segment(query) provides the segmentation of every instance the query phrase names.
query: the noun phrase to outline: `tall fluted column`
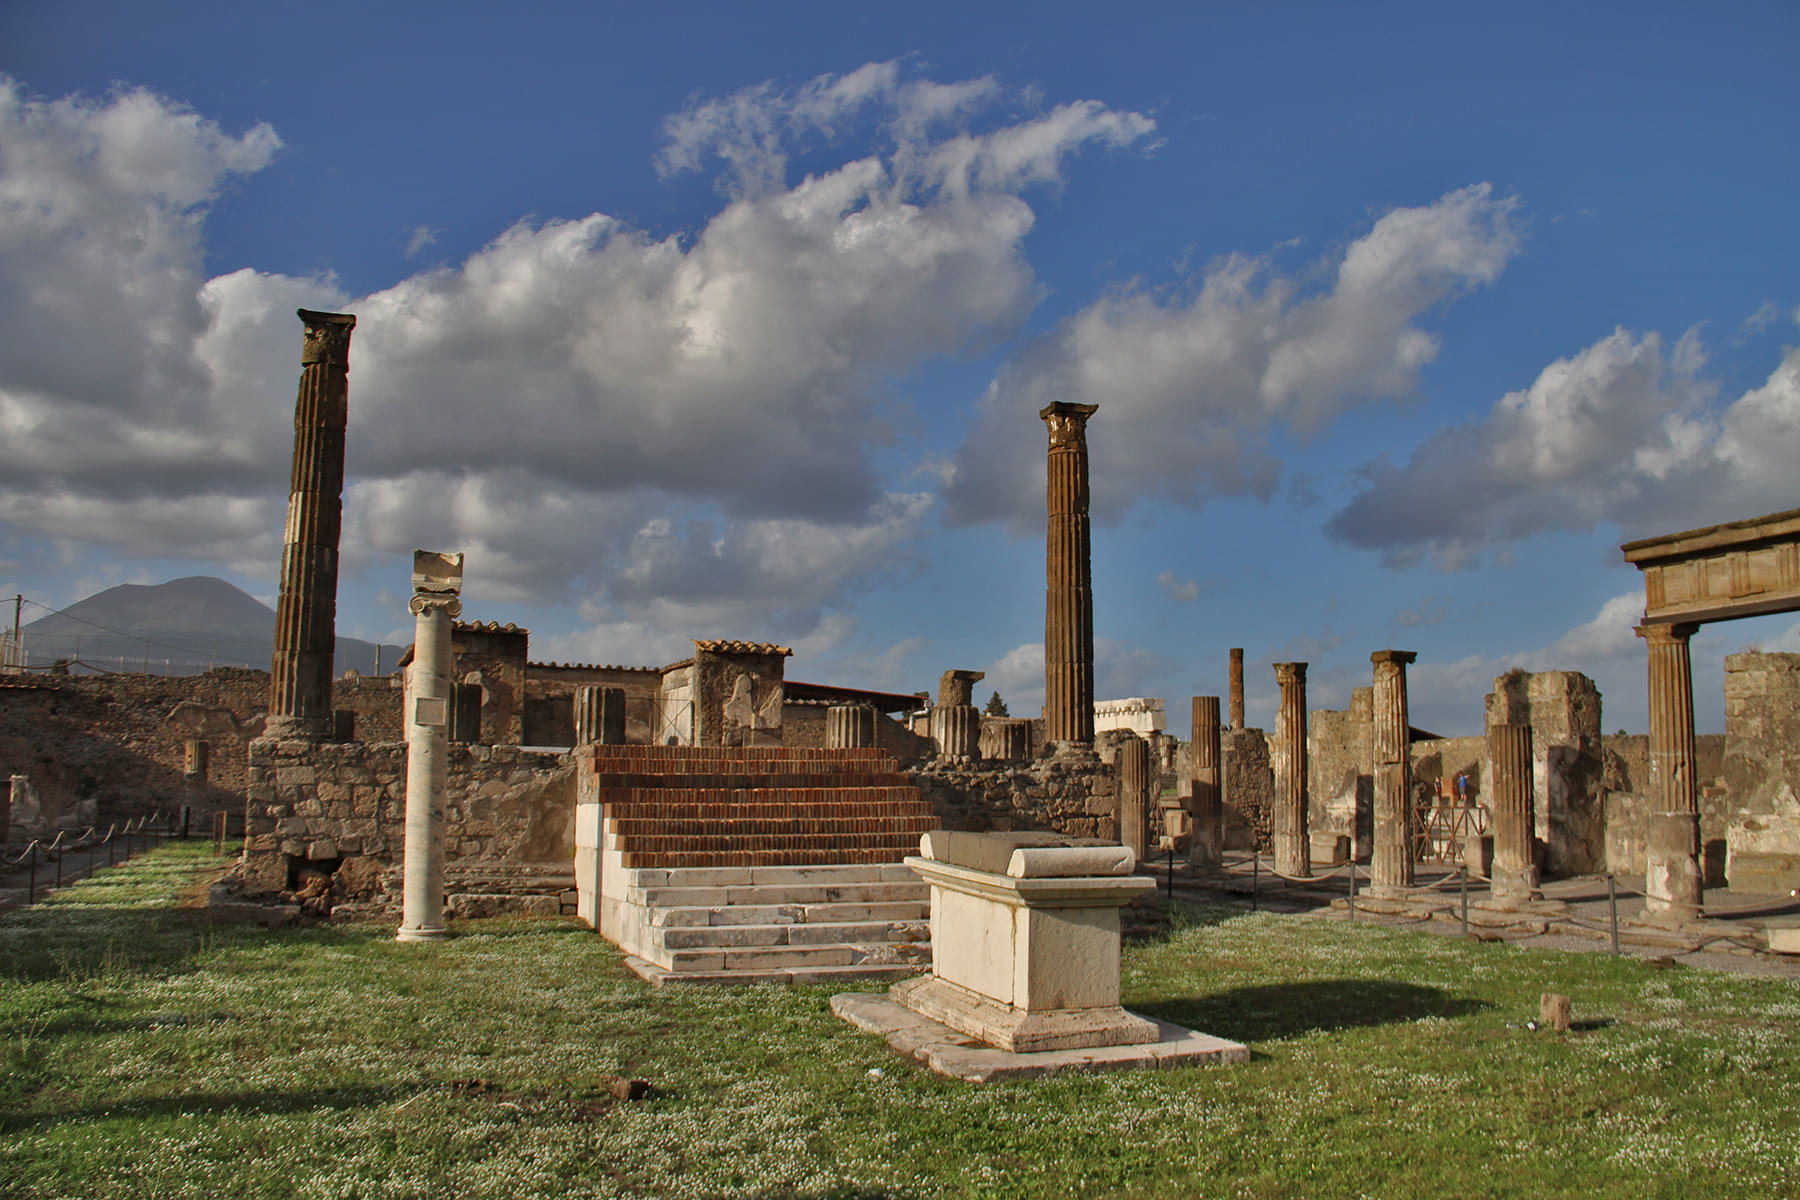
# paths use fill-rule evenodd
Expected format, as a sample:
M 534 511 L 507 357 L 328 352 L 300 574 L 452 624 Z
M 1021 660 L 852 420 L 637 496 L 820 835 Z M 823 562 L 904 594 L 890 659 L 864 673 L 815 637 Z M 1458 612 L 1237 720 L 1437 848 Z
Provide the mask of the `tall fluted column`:
M 461 580 L 462 554 L 442 555 L 422 551 L 415 554 L 414 590 L 409 606 L 416 619 L 413 661 L 409 671 L 405 715 L 407 748 L 406 803 L 404 830 L 402 921 L 395 940 L 408 942 L 440 939 L 448 935 L 443 922 L 444 894 L 444 857 L 442 836 L 447 770 L 448 707 L 451 695 L 451 621 L 462 612 L 458 594 Z
M 332 733 L 331 676 L 335 643 L 335 610 L 347 415 L 347 354 L 355 316 L 296 310 L 305 327 L 295 417 L 290 496 L 285 529 L 266 736 L 323 741 Z
M 1234 730 L 1243 730 L 1245 721 L 1244 700 L 1244 671 L 1243 660 L 1244 652 L 1242 648 L 1232 648 L 1229 652 L 1229 689 L 1228 694 L 1230 727 Z
M 1148 856 L 1150 846 L 1149 833 L 1150 793 L 1155 777 L 1150 768 L 1149 743 L 1134 734 L 1127 734 L 1118 746 L 1120 813 L 1120 842 L 1130 848 L 1140 861 Z
M 1417 658 L 1415 652 L 1388 650 L 1373 652 L 1373 842 L 1371 860 L 1371 892 L 1377 895 L 1398 893 L 1413 886 L 1414 878 L 1410 813 L 1411 785 L 1409 726 L 1406 666 Z
M 1219 717 L 1219 698 L 1215 696 L 1195 696 L 1192 700 L 1190 755 L 1193 832 L 1189 854 L 1190 862 L 1197 866 L 1217 866 L 1222 860 L 1223 826 L 1221 779 L 1221 735 Z
M 1093 741 L 1094 661 L 1090 544 L 1088 453 L 1084 428 L 1098 406 L 1060 402 L 1048 405 L 1039 413 L 1049 429 L 1047 501 L 1047 590 L 1045 636 L 1045 738 L 1053 744 L 1091 747 Z
M 1494 724 L 1487 731 L 1488 778 L 1484 782 L 1490 797 L 1493 844 L 1492 897 L 1506 905 L 1537 898 L 1539 879 L 1534 848 L 1534 776 L 1531 726 L 1518 724 Z
M 1276 730 L 1274 844 L 1276 872 L 1290 876 L 1310 875 L 1307 780 L 1307 718 L 1305 684 L 1307 663 L 1301 662 L 1273 664 L 1280 690 L 1280 705 Z
M 1641 624 L 1636 631 L 1647 642 L 1651 808 L 1647 821 L 1645 912 L 1669 920 L 1692 920 L 1700 915 L 1703 885 L 1699 856 L 1699 812 L 1689 639 L 1698 627 L 1691 624 Z

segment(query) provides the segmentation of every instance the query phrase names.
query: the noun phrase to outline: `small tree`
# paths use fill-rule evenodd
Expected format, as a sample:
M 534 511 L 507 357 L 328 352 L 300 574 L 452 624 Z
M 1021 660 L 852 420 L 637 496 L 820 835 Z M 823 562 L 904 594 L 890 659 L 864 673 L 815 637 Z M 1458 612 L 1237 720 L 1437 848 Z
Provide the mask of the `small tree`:
M 991 696 L 985 707 L 984 712 L 987 716 L 1004 718 L 1010 715 L 1006 704 L 996 690 Z

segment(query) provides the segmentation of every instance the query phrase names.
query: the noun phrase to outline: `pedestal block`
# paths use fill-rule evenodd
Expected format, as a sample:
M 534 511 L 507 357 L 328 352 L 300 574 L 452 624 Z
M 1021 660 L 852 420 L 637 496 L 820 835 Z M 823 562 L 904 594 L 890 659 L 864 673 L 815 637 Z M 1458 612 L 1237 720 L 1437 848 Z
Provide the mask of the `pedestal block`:
M 1155 887 L 1153 879 L 1131 874 L 1136 859 L 1127 847 L 1052 834 L 976 834 L 939 831 L 923 836 L 920 856 L 906 858 L 907 866 L 931 886 L 932 974 L 894 986 L 888 994 L 897 1004 L 989 1044 L 1015 1053 L 1156 1042 L 1158 1026 L 1119 1007 L 1120 907 Z

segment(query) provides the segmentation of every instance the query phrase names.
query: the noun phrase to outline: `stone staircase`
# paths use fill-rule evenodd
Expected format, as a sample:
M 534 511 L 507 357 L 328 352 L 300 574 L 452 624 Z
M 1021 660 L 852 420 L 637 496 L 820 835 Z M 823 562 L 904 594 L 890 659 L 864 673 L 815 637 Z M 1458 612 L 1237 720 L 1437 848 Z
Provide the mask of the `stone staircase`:
M 912 975 L 930 962 L 928 888 L 899 862 L 938 821 L 891 759 L 877 749 L 731 748 L 592 746 L 579 750 L 576 871 L 580 914 L 625 951 L 632 969 L 653 982 L 831 982 Z

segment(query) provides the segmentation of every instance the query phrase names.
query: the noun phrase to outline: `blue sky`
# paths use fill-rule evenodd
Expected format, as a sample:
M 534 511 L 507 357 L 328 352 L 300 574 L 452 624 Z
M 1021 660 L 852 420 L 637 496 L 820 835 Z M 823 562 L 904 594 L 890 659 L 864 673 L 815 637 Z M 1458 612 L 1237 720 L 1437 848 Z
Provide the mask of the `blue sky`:
M 1608 728 L 1644 729 L 1639 581 L 1619 542 L 1800 505 L 1800 246 L 1794 237 L 1800 12 L 1789 5 L 1055 5 L 275 6 L 63 4 L 0 10 L 0 592 L 60 606 L 112 584 L 211 573 L 274 595 L 303 305 L 356 311 L 340 633 L 407 641 L 407 555 L 415 546 L 468 552 L 467 615 L 528 625 L 539 660 L 663 664 L 701 636 L 791 643 L 794 677 L 917 691 L 950 667 L 982 669 L 1019 713 L 1041 702 L 1043 430 L 1035 411 L 1052 398 L 1100 403 L 1092 428 L 1099 693 L 1164 696 L 1179 728 L 1190 694 L 1223 692 L 1228 648 L 1246 648 L 1252 723 L 1273 723 L 1273 660 L 1309 660 L 1313 707 L 1342 706 L 1381 647 L 1415 649 L 1414 722 L 1442 732 L 1475 732 L 1492 677 L 1514 665 L 1585 670 L 1601 683 Z M 1800 651 L 1800 624 L 1771 618 L 1705 629 L 1694 644 L 1699 727 L 1722 728 L 1721 656 L 1749 644 Z

